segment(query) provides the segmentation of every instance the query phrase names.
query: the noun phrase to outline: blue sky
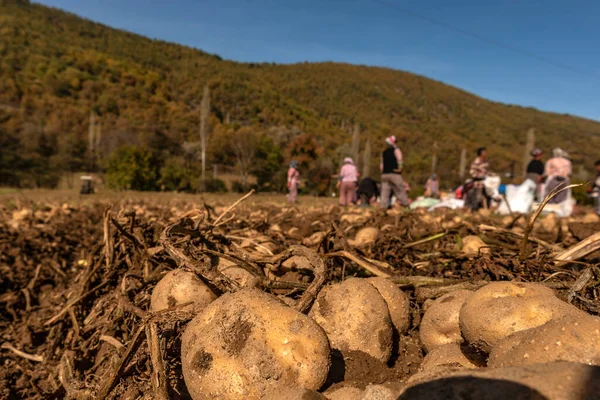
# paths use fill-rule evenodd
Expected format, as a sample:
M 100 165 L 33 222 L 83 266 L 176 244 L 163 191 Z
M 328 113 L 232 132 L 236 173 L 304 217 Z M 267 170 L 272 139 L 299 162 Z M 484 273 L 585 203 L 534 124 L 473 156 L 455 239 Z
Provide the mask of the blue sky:
M 306 61 L 333 61 L 382 66 L 414 72 L 458 87 L 492 100 L 528 106 L 600 120 L 600 0 L 502 0 L 207 0 L 43 0 L 39 3 L 60 8 L 108 25 L 151 37 L 188 45 L 238 61 L 291 63 Z

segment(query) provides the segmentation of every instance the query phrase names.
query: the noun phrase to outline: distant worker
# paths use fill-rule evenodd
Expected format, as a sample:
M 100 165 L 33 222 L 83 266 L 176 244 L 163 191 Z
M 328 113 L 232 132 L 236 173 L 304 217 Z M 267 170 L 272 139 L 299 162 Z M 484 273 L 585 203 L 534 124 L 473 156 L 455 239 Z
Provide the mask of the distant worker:
M 594 202 L 594 209 L 596 213 L 600 215 L 600 160 L 599 160 L 595 162 L 595 167 L 597 174 L 594 183 L 593 187 L 589 189 L 590 195 L 593 198 Z
M 376 182 L 372 179 L 368 177 L 361 179 L 358 185 L 357 193 L 358 197 L 358 201 L 361 207 L 368 207 L 371 203 L 376 201 L 376 200 L 379 195 L 379 189 Z
M 439 185 L 439 180 L 437 174 L 433 173 L 427 180 L 425 184 L 425 191 L 424 196 L 427 197 L 432 198 L 436 198 L 436 199 L 440 198 Z
M 339 176 L 339 188 L 340 194 L 339 205 L 346 206 L 354 202 L 356 192 L 359 173 L 351 157 L 346 157 L 343 161 L 344 164 L 341 169 Z
M 542 178 L 544 174 L 544 164 L 542 160 L 543 151 L 538 148 L 534 148 L 531 152 L 532 159 L 527 166 L 526 173 L 526 179 L 531 180 L 536 186 L 534 197 L 538 199 L 544 195 L 541 192 L 542 182 Z
M 487 158 L 487 151 L 485 147 L 481 147 L 476 150 L 477 157 L 471 164 L 470 168 L 471 182 L 467 185 L 468 187 L 466 195 L 465 205 L 475 211 L 482 207 L 482 206 L 489 207 L 491 203 L 491 198 L 486 194 L 484 182 L 488 174 L 489 164 Z
M 395 136 L 391 136 L 385 139 L 387 147 L 382 154 L 380 165 L 380 169 L 382 173 L 381 178 L 381 207 L 386 209 L 390 207 L 390 201 L 392 194 L 396 197 L 399 203 L 403 206 L 409 206 L 410 202 L 407 195 L 407 186 L 404 182 L 401 175 L 403 166 L 403 161 L 402 154 L 396 143 L 397 141 Z
M 300 174 L 298 170 L 298 162 L 294 159 L 290 164 L 287 174 L 287 187 L 289 191 L 288 200 L 292 204 L 297 201 L 298 193 L 298 189 L 300 181 Z
M 544 174 L 544 164 L 542 160 L 543 151 L 538 148 L 534 148 L 531 152 L 532 159 L 527 166 L 526 173 L 526 178 L 531 180 L 534 182 L 538 183 Z
M 553 157 L 547 161 L 545 168 L 545 174 L 546 180 L 544 192 L 546 196 L 554 190 L 563 188 L 569 185 L 570 181 L 570 176 L 572 172 L 572 165 L 567 152 L 559 148 L 555 148 L 552 153 Z M 570 197 L 570 193 L 568 190 L 564 190 L 554 196 L 549 202 L 551 204 L 558 204 L 563 202 Z

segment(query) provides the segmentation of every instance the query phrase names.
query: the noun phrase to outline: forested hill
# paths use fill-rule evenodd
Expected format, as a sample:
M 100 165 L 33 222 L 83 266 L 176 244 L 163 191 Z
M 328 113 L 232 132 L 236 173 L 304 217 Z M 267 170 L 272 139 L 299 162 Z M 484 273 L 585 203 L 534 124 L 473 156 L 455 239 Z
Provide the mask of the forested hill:
M 111 155 L 126 145 L 135 161 L 153 159 L 150 177 L 171 187 L 197 169 L 193 149 L 197 148 L 201 101 L 205 85 L 210 89 L 208 164 L 237 165 L 255 175 L 262 175 L 261 182 L 281 178 L 277 174 L 292 156 L 300 159 L 306 174 L 327 175 L 345 155 L 362 154 L 369 138 L 371 150 L 368 164 L 373 172 L 385 135 L 396 134 L 405 154 L 407 175 L 417 182 L 429 171 L 433 153 L 439 157 L 438 170 L 448 180 L 456 174 L 462 147 L 470 152 L 480 145 L 488 146 L 495 171 L 504 172 L 514 160 L 520 169 L 528 129 L 535 128 L 537 144 L 548 150 L 558 145 L 569 151 L 578 165 L 593 163 L 600 147 L 600 124 L 591 120 L 491 102 L 450 86 L 413 74 L 389 69 L 331 63 L 305 63 L 289 65 L 235 63 L 192 48 L 154 40 L 94 23 L 63 11 L 21 1 L 0 0 L 0 184 L 52 185 L 61 172 L 109 168 Z M 95 120 L 93 140 L 89 143 L 90 119 Z M 353 148 L 353 133 L 357 128 L 360 132 Z

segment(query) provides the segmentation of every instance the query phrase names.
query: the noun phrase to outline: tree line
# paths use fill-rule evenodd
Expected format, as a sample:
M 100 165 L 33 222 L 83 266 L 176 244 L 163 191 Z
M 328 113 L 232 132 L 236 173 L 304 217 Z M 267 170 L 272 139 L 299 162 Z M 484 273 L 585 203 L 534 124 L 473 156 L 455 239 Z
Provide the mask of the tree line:
M 462 148 L 471 151 L 482 145 L 488 147 L 494 171 L 507 171 L 516 161 L 520 166 L 529 128 L 537 129 L 537 145 L 548 150 L 559 145 L 573 154 L 575 168 L 592 165 L 600 142 L 600 124 L 594 121 L 490 102 L 436 81 L 402 71 L 331 63 L 304 63 L 293 65 L 249 64 L 231 62 L 193 48 L 152 40 L 98 24 L 59 10 L 22 1 L 0 2 L 0 185 L 27 187 L 53 187 L 66 172 L 105 172 L 107 181 L 114 187 L 175 190 L 201 190 L 203 185 L 220 185 L 211 181 L 210 165 L 222 165 L 238 169 L 240 186 L 256 185 L 267 190 L 283 189 L 286 166 L 293 156 L 303 163 L 302 171 L 312 192 L 319 193 L 345 156 L 351 156 L 359 163 L 363 176 L 377 174 L 378 158 L 386 136 L 396 134 L 405 156 L 405 171 L 416 184 L 427 176 L 437 154 L 437 171 L 444 183 L 457 180 Z M 112 171 L 124 171 L 122 164 L 149 166 L 135 177 L 111 177 Z

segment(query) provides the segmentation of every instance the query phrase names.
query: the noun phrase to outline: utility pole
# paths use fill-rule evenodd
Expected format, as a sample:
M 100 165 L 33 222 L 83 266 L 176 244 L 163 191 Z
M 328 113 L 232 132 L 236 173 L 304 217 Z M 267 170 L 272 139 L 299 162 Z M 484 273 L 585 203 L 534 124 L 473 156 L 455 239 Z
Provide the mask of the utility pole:
M 207 121 L 210 111 L 210 90 L 207 84 L 204 88 L 203 95 L 201 103 L 200 118 L 200 130 L 201 152 L 201 160 L 202 166 L 201 170 L 202 178 L 202 185 L 205 186 L 206 176 L 206 142 L 208 131 Z
M 370 177 L 370 169 L 371 149 L 371 145 L 370 140 L 368 137 L 365 144 L 365 147 L 363 153 L 363 161 L 362 159 L 363 167 L 362 176 L 365 177 Z
M 351 151 L 352 157 L 354 162 L 358 165 L 359 161 L 360 138 L 360 126 L 357 122 L 354 126 L 354 128 L 352 138 L 352 144 Z
M 459 168 L 459 176 L 461 180 L 464 180 L 465 176 L 466 168 L 466 159 L 467 153 L 465 148 L 464 147 L 461 151 L 460 161 Z
M 88 137 L 88 155 L 89 159 L 88 168 L 90 172 L 93 170 L 95 157 L 96 133 L 96 116 L 94 112 L 95 111 L 91 111 L 89 120 Z
M 535 145 L 535 130 L 534 128 L 530 128 L 527 133 L 527 140 L 524 152 L 523 163 L 523 168 L 522 170 L 523 178 L 525 178 L 527 174 L 527 166 L 529 162 L 530 156 L 530 152 L 534 149 Z

